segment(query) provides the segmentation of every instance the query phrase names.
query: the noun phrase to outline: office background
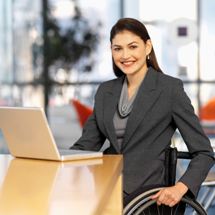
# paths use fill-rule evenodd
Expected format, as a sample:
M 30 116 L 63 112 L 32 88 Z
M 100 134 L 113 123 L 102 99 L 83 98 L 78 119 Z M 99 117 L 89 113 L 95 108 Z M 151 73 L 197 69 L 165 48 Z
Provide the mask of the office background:
M 102 0 L 6 0 L 0 0 L 0 106 L 17 106 L 44 107 L 54 136 L 59 148 L 68 148 L 80 137 L 82 128 L 79 123 L 78 115 L 71 100 L 75 99 L 90 108 L 93 108 L 93 98 L 99 83 L 114 78 L 112 67 L 109 38 L 109 31 L 118 18 L 125 17 L 132 17 L 141 20 L 146 26 L 150 34 L 159 63 L 164 73 L 183 79 L 185 89 L 191 100 L 197 114 L 200 118 L 204 129 L 214 147 L 215 137 L 215 39 L 215 0 L 209 0 Z M 0 130 L 0 153 L 8 153 L 7 145 Z M 182 143 L 180 135 L 176 133 L 176 143 Z M 4 173 L 0 171 L 0 175 Z
M 81 127 L 78 123 L 78 118 L 71 100 L 75 99 L 92 108 L 94 95 L 99 84 L 104 81 L 114 77 L 112 70 L 109 39 L 109 30 L 119 17 L 131 17 L 136 18 L 144 22 L 149 31 L 161 67 L 165 73 L 183 79 L 185 89 L 191 99 L 196 112 L 201 118 L 202 124 L 213 142 L 213 136 L 215 129 L 215 119 L 211 114 L 211 118 L 205 118 L 201 117 L 201 111 L 215 96 L 215 43 L 215 30 L 214 26 L 215 20 L 215 2 L 211 0 L 162 0 L 103 0 L 99 1 L 93 0 L 40 0 L 35 1 L 27 0 L 0 0 L 0 101 L 0 105 L 7 106 L 43 106 L 46 112 L 54 135 L 60 148 L 67 148 L 81 135 Z M 1 133 L 0 136 L 0 153 L 7 153 L 7 148 Z

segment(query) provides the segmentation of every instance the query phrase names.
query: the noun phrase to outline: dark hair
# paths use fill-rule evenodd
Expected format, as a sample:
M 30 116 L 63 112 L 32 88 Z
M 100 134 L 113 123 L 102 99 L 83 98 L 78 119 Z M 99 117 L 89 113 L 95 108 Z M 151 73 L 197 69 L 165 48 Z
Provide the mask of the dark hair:
M 146 28 L 144 25 L 144 24 L 137 20 L 132 18 L 122 18 L 117 21 L 117 22 L 112 28 L 110 34 L 110 42 L 112 43 L 113 38 L 119 33 L 125 30 L 129 31 L 135 34 L 141 38 L 144 42 L 145 44 L 150 37 Z M 149 59 L 147 59 L 147 66 L 150 67 L 154 68 L 156 71 L 161 72 L 162 72 L 158 64 L 155 53 L 153 47 L 149 55 Z M 116 76 L 119 77 L 123 75 L 125 74 L 118 68 L 114 62 L 113 57 L 112 59 L 113 69 Z

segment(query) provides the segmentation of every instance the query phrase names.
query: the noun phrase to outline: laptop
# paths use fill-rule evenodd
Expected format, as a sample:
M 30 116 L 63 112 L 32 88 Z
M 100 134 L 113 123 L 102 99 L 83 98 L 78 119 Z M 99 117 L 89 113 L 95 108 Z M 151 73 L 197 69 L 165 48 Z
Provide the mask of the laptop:
M 42 108 L 20 107 L 0 107 L 0 128 L 3 134 L 5 140 L 8 146 L 10 153 L 15 157 L 27 158 L 40 159 L 61 161 L 85 159 L 102 157 L 103 153 L 95 151 L 75 150 L 59 150 L 55 141 L 47 120 L 46 116 Z

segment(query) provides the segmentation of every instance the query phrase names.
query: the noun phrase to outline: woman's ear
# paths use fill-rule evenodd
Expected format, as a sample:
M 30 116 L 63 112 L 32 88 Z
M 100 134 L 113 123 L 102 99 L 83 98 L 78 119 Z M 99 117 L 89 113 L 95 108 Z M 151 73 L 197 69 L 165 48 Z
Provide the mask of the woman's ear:
M 151 53 L 152 47 L 152 43 L 150 39 L 149 38 L 146 42 L 146 55 L 149 55 Z

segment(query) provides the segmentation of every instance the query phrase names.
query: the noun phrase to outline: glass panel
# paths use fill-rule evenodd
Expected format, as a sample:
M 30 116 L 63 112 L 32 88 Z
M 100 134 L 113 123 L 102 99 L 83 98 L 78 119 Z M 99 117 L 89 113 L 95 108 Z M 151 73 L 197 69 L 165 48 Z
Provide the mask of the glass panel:
M 139 11 L 140 5 L 138 4 L 142 1 L 136 0 L 123 0 L 124 4 L 123 2 L 124 6 L 123 5 L 124 13 L 124 17 L 130 17 L 138 19 L 140 18 L 139 14 L 140 10 Z
M 60 49 L 58 53 L 63 51 L 65 52 L 59 54 L 59 57 L 53 60 L 51 65 L 50 74 L 51 78 L 62 83 L 66 81 L 96 81 L 109 79 L 110 77 L 114 77 L 112 71 L 112 67 L 110 51 L 109 36 L 109 32 L 110 28 L 115 21 L 119 14 L 119 1 L 100 1 L 90 0 L 68 1 L 70 0 L 56 1 L 50 1 L 52 10 L 52 14 L 56 20 L 57 25 L 60 27 L 60 34 L 62 38 L 62 42 L 66 41 Z M 111 7 L 113 9 L 110 17 L 109 15 L 108 15 Z M 89 41 L 86 39 L 87 34 L 88 36 Z
M 214 143 L 215 137 L 215 89 L 214 84 L 202 84 L 201 87 L 201 93 L 200 95 L 201 101 L 200 118 L 202 122 L 203 127 L 207 135 L 210 136 Z
M 49 121 L 51 129 L 59 147 L 60 148 L 67 148 L 71 146 L 81 135 L 82 130 L 82 126 L 80 120 L 80 116 L 72 101 L 74 99 L 88 109 L 92 110 L 93 106 L 94 96 L 97 89 L 98 85 L 88 84 L 82 85 L 67 86 L 57 87 L 53 87 L 50 99 L 49 106 Z M 89 113 L 87 112 L 82 112 L 82 117 Z M 85 111 L 83 107 L 80 111 Z
M 101 24 L 101 26 L 96 30 L 101 33 L 100 34 L 100 42 L 95 54 L 94 55 L 96 59 L 96 64 L 93 71 L 88 75 L 82 75 L 81 80 L 84 78 L 93 81 L 104 81 L 113 78 L 115 78 L 112 67 L 111 55 L 110 46 L 109 35 L 111 28 L 120 17 L 120 1 L 122 0 L 110 0 L 106 1 L 90 0 L 78 0 L 79 4 L 82 9 L 84 14 L 88 17 L 89 20 L 93 22 L 93 20 L 100 20 Z
M 42 86 L 25 86 L 27 87 L 19 88 L 17 90 L 19 93 L 20 98 L 22 106 L 26 106 L 43 107 L 44 106 L 43 102 L 44 90 Z
M 43 107 L 43 87 L 41 86 L 16 86 L 18 85 L 11 86 L 6 85 L 8 86 L 3 85 L 5 86 L 0 87 L 0 105 L 3 106 L 36 106 Z
M 11 8 L 11 0 L 6 1 L 2 0 L 0 0 L 0 48 L 0 74 L 0 83 L 3 82 L 11 82 L 12 78 L 12 31 L 12 27 Z
M 165 74 L 166 73 L 180 78 L 183 80 L 197 80 L 197 59 L 198 49 L 196 41 L 197 35 L 197 28 L 196 24 L 197 14 L 197 1 L 193 0 L 188 2 L 186 0 L 180 1 L 173 1 L 169 0 L 159 1 L 144 1 L 139 1 L 140 6 L 139 9 L 140 19 L 147 24 L 147 28 L 151 36 L 157 56 L 159 62 Z M 169 10 L 156 10 L 157 13 L 153 12 L 155 7 L 162 8 L 166 6 Z M 183 6 L 186 5 L 186 8 Z
M 41 12 L 41 1 L 21 0 L 14 0 L 12 9 L 13 29 L 13 33 L 12 37 L 13 41 L 13 80 L 20 82 L 32 81 L 40 72 L 41 74 L 42 66 L 42 61 L 40 57 L 37 57 L 41 56 L 41 52 L 42 38 L 41 40 L 42 33 L 42 29 L 41 21 L 42 23 Z
M 81 136 L 82 128 L 79 123 L 77 114 L 75 110 L 71 104 L 66 104 L 68 105 L 57 106 L 55 105 L 49 106 L 49 124 L 56 142 L 57 146 L 62 149 L 71 147 L 76 140 Z
M 163 72 L 173 76 L 181 78 L 183 80 L 196 80 L 197 78 L 197 45 L 194 41 L 189 43 L 182 46 L 178 46 L 171 42 L 169 36 L 168 38 L 168 33 L 167 26 L 162 24 L 163 23 L 159 23 L 155 25 L 146 25 L 147 28 L 151 37 L 157 58 Z
M 215 34 L 215 30 L 214 26 L 215 20 L 214 9 L 215 11 L 215 1 L 211 0 L 207 0 L 209 1 L 201 1 L 201 30 L 200 41 L 201 47 L 200 58 L 201 74 L 201 79 L 206 80 L 215 80 L 215 74 L 214 70 L 215 66 L 215 39 L 214 41 Z
M 13 95 L 13 89 L 12 87 L 7 85 L 5 86 L 6 85 L 1 85 L 0 88 L 0 105 L 3 106 L 12 105 L 14 104 Z
M 146 21 L 162 20 L 163 21 L 172 21 L 180 17 L 183 17 L 195 20 L 196 18 L 196 14 L 197 10 L 196 9 L 196 5 L 197 1 L 195 0 L 188 0 L 190 1 L 184 0 L 177 1 L 167 0 L 158 1 L 156 0 L 139 0 L 139 4 L 140 6 L 139 8 L 140 12 L 139 12 L 141 20 Z
M 60 106 L 70 104 L 72 99 L 75 99 L 90 107 L 93 107 L 94 102 L 94 98 L 96 91 L 98 87 L 98 84 L 89 83 L 89 84 L 74 85 L 68 86 L 58 86 L 52 87 L 49 105 L 52 106 Z

